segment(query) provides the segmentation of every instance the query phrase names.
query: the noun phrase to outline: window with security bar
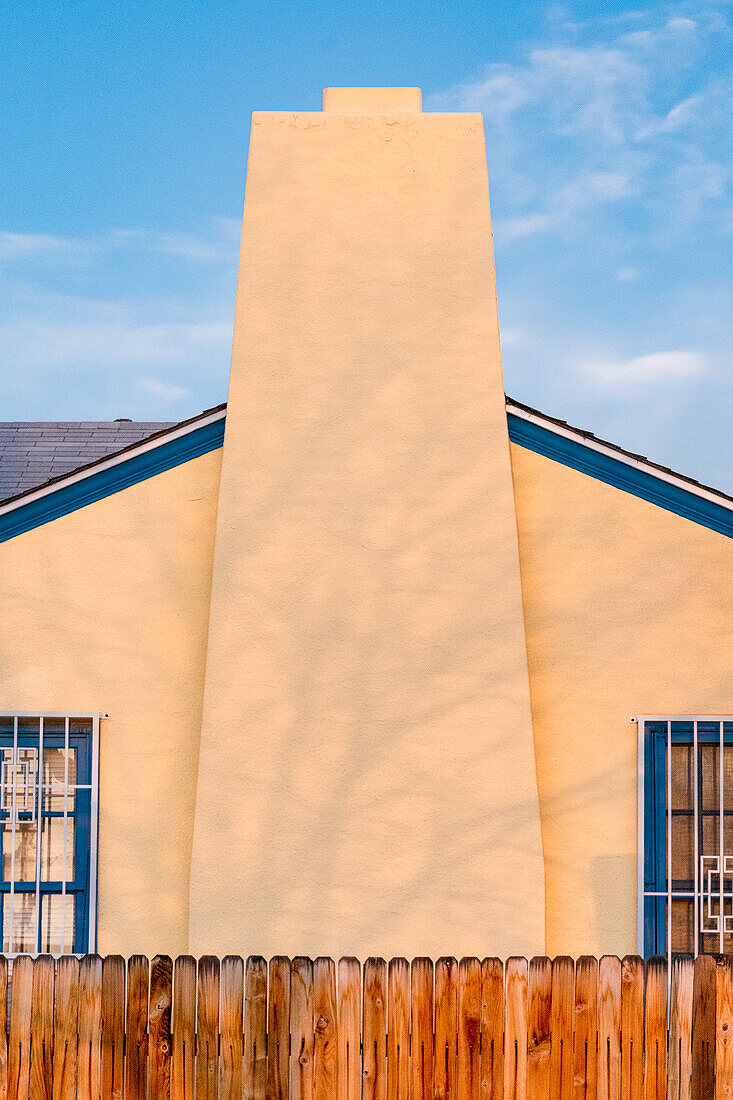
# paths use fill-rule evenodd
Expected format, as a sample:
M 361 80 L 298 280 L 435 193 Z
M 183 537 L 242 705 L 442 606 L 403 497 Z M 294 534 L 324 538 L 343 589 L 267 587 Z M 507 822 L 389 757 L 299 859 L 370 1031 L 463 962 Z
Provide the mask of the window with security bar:
M 6 713 L 0 715 L 0 896 L 3 952 L 10 954 L 44 952 L 55 954 L 87 952 L 96 948 L 96 902 L 99 714 Z
M 640 783 L 640 830 L 639 933 L 640 945 L 646 955 L 733 954 L 733 716 L 646 716 L 639 719 Z

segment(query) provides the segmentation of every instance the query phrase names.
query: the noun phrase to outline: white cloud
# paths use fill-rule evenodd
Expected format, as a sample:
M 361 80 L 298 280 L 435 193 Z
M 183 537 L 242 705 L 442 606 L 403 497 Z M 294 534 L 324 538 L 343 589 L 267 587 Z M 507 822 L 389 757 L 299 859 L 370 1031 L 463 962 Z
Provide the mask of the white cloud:
M 580 364 L 580 369 L 598 382 L 606 386 L 641 387 L 659 382 L 682 381 L 698 377 L 707 371 L 707 361 L 705 356 L 698 352 L 680 351 L 667 351 L 654 353 L 623 360 L 589 360 Z
M 638 268 L 634 267 L 623 267 L 618 270 L 616 274 L 617 279 L 621 282 L 625 282 L 636 281 L 640 276 L 640 272 Z
M 28 258 L 38 258 L 45 260 L 52 258 L 63 258 L 71 256 L 77 256 L 88 251 L 88 243 L 83 241 L 44 234 L 26 234 L 4 231 L 0 231 L 0 261 L 9 261 Z
M 138 387 L 143 393 L 152 397 L 158 401 L 168 404 L 175 403 L 192 396 L 191 391 L 181 386 L 174 384 L 166 383 L 154 378 L 144 378 L 138 383 Z

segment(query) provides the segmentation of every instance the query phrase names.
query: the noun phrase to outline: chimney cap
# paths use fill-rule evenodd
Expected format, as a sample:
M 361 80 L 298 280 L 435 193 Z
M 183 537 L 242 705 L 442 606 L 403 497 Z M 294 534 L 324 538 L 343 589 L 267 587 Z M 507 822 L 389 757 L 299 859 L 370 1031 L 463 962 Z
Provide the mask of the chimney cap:
M 323 90 L 323 111 L 357 114 L 387 114 L 395 112 L 421 113 L 422 109 L 422 93 L 420 88 L 414 87 L 330 87 Z

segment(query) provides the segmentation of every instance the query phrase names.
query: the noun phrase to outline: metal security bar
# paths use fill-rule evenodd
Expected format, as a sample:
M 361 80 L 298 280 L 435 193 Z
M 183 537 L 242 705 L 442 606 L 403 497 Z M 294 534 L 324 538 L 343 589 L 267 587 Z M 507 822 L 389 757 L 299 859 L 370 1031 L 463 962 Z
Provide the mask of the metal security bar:
M 0 710 L 0 902 L 3 952 L 11 958 L 20 953 L 46 953 L 58 955 L 96 950 L 96 909 L 99 742 L 99 712 L 10 712 Z
M 639 949 L 647 955 L 733 954 L 733 717 L 729 716 L 639 716 Z

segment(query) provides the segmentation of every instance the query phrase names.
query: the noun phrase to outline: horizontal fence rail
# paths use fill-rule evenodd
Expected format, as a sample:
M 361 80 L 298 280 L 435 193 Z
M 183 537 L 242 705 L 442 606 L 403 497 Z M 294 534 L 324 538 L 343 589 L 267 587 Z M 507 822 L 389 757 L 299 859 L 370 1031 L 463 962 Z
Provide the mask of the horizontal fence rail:
M 0 956 L 0 1100 L 399 1100 L 718 1100 L 733 1097 L 733 967 L 729 958 L 676 959 L 668 979 L 666 960 L 616 956 L 569 958 L 465 958 L 368 960 L 319 958 L 203 957 L 156 958 L 88 955 L 83 957 L 18 956 L 13 963 L 8 1000 L 8 963 Z

